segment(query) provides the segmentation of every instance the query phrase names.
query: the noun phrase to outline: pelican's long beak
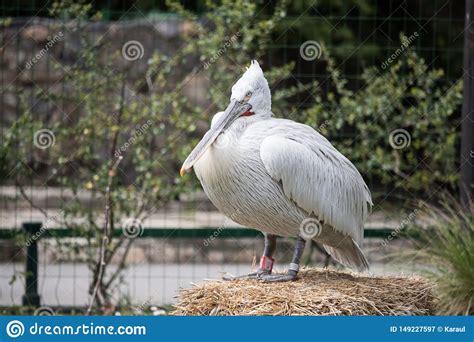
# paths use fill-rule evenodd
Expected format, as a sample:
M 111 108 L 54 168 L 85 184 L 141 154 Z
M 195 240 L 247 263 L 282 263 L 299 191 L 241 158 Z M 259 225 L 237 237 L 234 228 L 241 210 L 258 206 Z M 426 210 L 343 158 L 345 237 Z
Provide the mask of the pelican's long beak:
M 201 140 L 191 152 L 186 159 L 181 167 L 180 174 L 182 176 L 192 168 L 195 163 L 204 153 L 224 130 L 236 119 L 243 113 L 251 109 L 251 105 L 245 102 L 232 99 L 224 113 L 210 129 L 206 133 Z

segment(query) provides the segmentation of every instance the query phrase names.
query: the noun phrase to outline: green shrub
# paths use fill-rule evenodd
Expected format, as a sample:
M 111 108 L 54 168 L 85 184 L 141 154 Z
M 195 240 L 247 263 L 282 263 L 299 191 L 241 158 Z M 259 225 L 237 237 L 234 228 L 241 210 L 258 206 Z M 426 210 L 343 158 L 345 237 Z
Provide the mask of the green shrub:
M 385 185 L 389 188 L 401 188 L 410 192 L 435 190 L 439 185 L 455 186 L 458 179 L 458 151 L 460 119 L 458 115 L 462 99 L 462 80 L 451 84 L 443 82 L 443 70 L 429 68 L 425 61 L 408 48 L 407 54 L 403 55 L 385 71 L 380 72 L 376 67 L 366 69 L 362 76 L 364 86 L 358 91 L 349 90 L 348 83 L 334 67 L 334 61 L 327 56 L 327 67 L 330 78 L 331 90 L 326 94 L 317 93 L 316 103 L 304 112 L 304 119 L 307 124 L 318 128 L 347 156 L 354 162 L 365 177 L 371 179 L 373 183 Z

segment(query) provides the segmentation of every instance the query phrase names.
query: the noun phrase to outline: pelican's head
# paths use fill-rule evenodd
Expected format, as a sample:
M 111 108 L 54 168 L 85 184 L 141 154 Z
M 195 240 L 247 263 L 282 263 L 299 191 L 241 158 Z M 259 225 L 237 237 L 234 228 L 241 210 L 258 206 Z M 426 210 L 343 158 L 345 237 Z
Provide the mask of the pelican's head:
M 212 144 L 220 134 L 236 120 L 242 118 L 243 121 L 252 117 L 267 118 L 271 116 L 271 95 L 268 83 L 263 74 L 263 72 L 257 61 L 253 60 L 247 70 L 233 86 L 230 102 L 223 114 L 219 115 L 208 131 L 186 159 L 181 168 L 180 174 L 184 175 L 204 153 Z
M 265 78 L 262 70 L 257 61 L 253 60 L 247 70 L 233 86 L 230 101 L 238 101 L 246 103 L 252 106 L 250 111 L 246 113 L 246 116 L 256 115 L 264 117 L 271 117 L 271 95 L 267 80 Z

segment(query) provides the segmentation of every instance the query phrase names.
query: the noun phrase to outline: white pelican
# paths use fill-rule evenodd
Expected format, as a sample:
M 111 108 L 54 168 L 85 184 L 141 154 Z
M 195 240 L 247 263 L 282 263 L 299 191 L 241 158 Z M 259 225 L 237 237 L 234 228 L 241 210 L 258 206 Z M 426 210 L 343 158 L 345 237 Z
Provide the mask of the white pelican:
M 195 172 L 209 198 L 218 209 L 237 223 L 260 230 L 265 234 L 265 247 L 258 271 L 244 276 L 269 281 L 288 281 L 296 279 L 306 238 L 321 243 L 329 254 L 342 264 L 361 270 L 368 270 L 368 263 L 360 248 L 363 237 L 363 225 L 372 205 L 370 192 L 361 175 L 352 163 L 331 145 L 328 140 L 311 127 L 289 120 L 272 118 L 270 88 L 257 61 L 252 61 L 250 67 L 234 85 L 228 107 L 214 116 L 209 130 L 183 163 L 180 173 L 182 175 L 194 167 Z M 296 237 L 296 244 L 293 257 L 286 274 L 271 274 L 274 260 L 272 256 L 275 249 L 277 236 Z

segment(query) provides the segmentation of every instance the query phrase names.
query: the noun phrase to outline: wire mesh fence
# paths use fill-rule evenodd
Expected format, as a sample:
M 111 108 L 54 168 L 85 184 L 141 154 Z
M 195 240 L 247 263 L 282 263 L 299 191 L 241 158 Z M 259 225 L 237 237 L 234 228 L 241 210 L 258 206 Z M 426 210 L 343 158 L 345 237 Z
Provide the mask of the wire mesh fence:
M 116 276 L 121 280 L 113 288 L 114 302 L 123 307 L 131 306 L 136 307 L 144 303 L 165 306 L 175 302 L 178 290 L 207 279 L 218 279 L 223 276 L 246 274 L 255 267 L 256 259 L 263 247 L 263 237 L 258 231 L 229 227 L 218 229 L 209 228 L 193 229 L 158 229 L 148 228 L 145 235 L 137 238 L 126 258 L 127 267 Z M 74 307 L 79 308 L 87 306 L 92 275 L 86 260 L 86 253 L 96 253 L 96 249 L 87 247 L 87 243 L 80 237 L 65 237 L 64 231 L 59 230 L 38 240 L 38 292 L 41 296 L 41 304 L 53 307 Z M 11 258 L 8 263 L 2 265 L 1 300 L 0 305 L 22 305 L 22 298 L 25 293 L 24 275 L 25 271 L 24 255 L 20 254 Z M 381 274 L 390 274 L 399 268 L 385 263 L 383 259 L 389 257 L 400 248 L 401 241 L 392 240 L 388 243 L 381 244 L 392 230 L 374 230 L 367 234 L 366 250 L 368 258 L 372 264 L 372 271 Z M 318 266 L 337 265 L 314 244 L 308 248 L 304 256 L 305 264 Z M 286 267 L 284 261 L 292 256 L 293 239 L 279 239 L 276 260 L 282 260 L 276 267 L 282 270 Z M 114 273 L 120 264 L 123 253 L 119 252 L 110 273 Z M 2 238 L 8 238 L 4 230 Z
M 140 1 L 135 3 L 95 2 L 91 7 L 102 14 L 76 29 L 66 20 L 65 30 L 57 29 L 65 19 L 51 14 L 53 3 L 48 1 L 1 3 L 0 111 L 2 115 L 2 142 L 26 111 L 50 127 L 59 122 L 74 126 L 89 108 L 82 108 L 88 97 L 100 96 L 94 79 L 86 80 L 90 87 L 83 98 L 77 98 L 73 87 L 66 77 L 76 67 L 87 69 L 86 55 L 91 52 L 83 49 L 79 39 L 86 36 L 99 51 L 99 60 L 112 59 L 121 54 L 128 43 L 135 42 L 138 49 L 113 69 L 104 70 L 106 82 L 116 74 L 124 75 L 123 85 L 115 87 L 120 99 L 134 98 L 137 92 L 145 97 L 151 82 L 145 69 L 155 50 L 171 58 L 183 52 L 182 36 L 193 33 L 189 23 L 177 15 L 159 1 Z M 316 54 L 328 50 L 354 98 L 365 91 L 368 81 L 362 75 L 373 65 L 377 70 L 370 80 L 380 76 L 407 53 L 408 46 L 423 57 L 429 69 L 443 68 L 435 81 L 450 90 L 463 76 L 462 64 L 464 7 L 460 1 L 391 1 L 382 2 L 372 1 L 339 3 L 306 1 L 288 6 L 286 15 L 273 32 L 264 55 L 258 57 L 267 69 L 294 63 L 291 76 L 276 82 L 275 88 L 304 86 L 318 80 L 318 91 L 323 98 L 330 98 L 336 89 L 324 63 L 310 62 L 302 56 L 302 43 L 316 41 Z M 253 259 L 261 253 L 262 241 L 257 237 L 220 234 L 223 219 L 199 192 L 189 195 L 191 200 L 178 191 L 173 196 L 155 207 L 143 222 L 144 230 L 168 232 L 169 236 L 138 238 L 129 250 L 125 245 L 119 248 L 110 272 L 122 264 L 120 256 L 126 252 L 126 268 L 116 276 L 119 281 L 113 293 L 118 303 L 137 305 L 149 302 L 162 305 L 172 303 L 177 289 L 204 278 L 216 278 L 222 270 L 238 275 L 247 272 Z M 87 206 L 98 212 L 103 211 L 104 197 L 90 195 L 99 180 L 84 181 L 81 189 L 68 187 L 69 183 L 58 181 L 59 174 L 67 178 L 82 177 L 82 166 L 91 161 L 79 158 L 56 169 L 48 163 L 45 150 L 35 145 L 32 137 L 25 137 L 28 142 L 31 159 L 19 158 L 2 169 L 1 200 L 2 260 L 0 305 L 21 305 L 24 288 L 25 244 L 18 232 L 24 222 L 46 222 L 45 213 L 50 217 L 63 216 L 62 208 L 72 202 Z M 39 240 L 39 291 L 46 305 L 81 307 L 87 305 L 93 272 L 86 259 L 97 254 L 97 245 L 86 243 L 94 238 L 64 237 L 60 239 L 44 238 Z M 370 259 L 381 273 L 393 270 L 383 257 L 400 247 L 400 242 L 393 242 L 388 249 L 381 244 L 390 233 L 382 229 L 402 227 L 408 214 L 400 214 L 399 207 L 412 209 L 408 201 L 420 197 L 402 185 L 396 187 L 406 196 L 401 200 L 394 196 L 394 187 L 382 181 L 379 175 L 364 175 L 377 200 L 368 227 L 376 231 L 366 244 Z M 207 121 L 219 105 L 208 99 L 207 88 L 210 80 L 201 60 L 194 58 L 181 66 L 182 75 L 191 74 L 197 65 L 201 72 L 182 88 L 181 95 L 204 112 Z M 282 114 L 291 119 L 301 119 L 300 112 L 312 107 L 317 100 L 311 89 L 289 96 L 288 103 L 294 110 Z M 363 139 L 359 133 L 342 128 L 330 134 L 331 141 L 350 145 Z M 172 188 L 180 160 L 165 159 L 158 172 L 167 176 Z M 124 163 L 119 170 L 123 188 L 135 187 L 136 170 Z M 277 3 L 268 2 L 257 7 L 254 19 L 270 19 Z M 193 11 L 205 23 L 207 7 L 200 3 L 182 2 L 183 6 Z M 324 264 L 326 256 L 315 247 L 306 254 L 308 264 Z M 438 172 L 422 157 L 408 175 L 421 166 L 429 169 L 419 182 Z M 423 133 L 438 141 L 452 139 L 432 127 Z M 291 240 L 284 240 L 280 259 L 287 260 L 291 254 Z M 82 127 L 84 134 L 104 134 L 99 127 Z M 218 56 L 237 68 L 243 66 L 224 53 Z M 75 146 L 63 146 L 65 156 L 78 154 Z M 408 97 L 401 100 L 396 88 L 392 98 L 402 102 L 419 101 Z M 459 122 L 460 107 L 456 107 L 451 120 Z M 57 219 L 49 222 L 48 228 L 62 228 Z M 455 183 L 449 180 L 435 184 L 437 189 Z M 19 168 L 29 169 L 27 177 L 19 174 Z M 370 155 L 361 155 L 360 159 L 369 164 Z M 108 151 L 98 151 L 103 158 L 109 158 Z M 403 65 L 398 73 L 404 74 L 408 65 Z M 450 153 L 456 153 L 456 144 L 450 146 Z M 382 118 L 376 124 L 384 128 L 385 122 Z M 159 134 L 172 134 L 165 127 Z M 452 168 L 457 171 L 458 161 L 447 160 L 457 166 Z M 421 108 L 428 115 L 433 108 Z M 150 152 L 141 161 L 153 158 Z M 7 236 L 13 231 L 17 241 Z M 222 91 L 224 99 L 228 97 L 227 89 Z M 457 125 L 453 133 L 458 134 L 461 128 Z M 78 196 L 82 200 L 77 202 L 70 199 Z M 408 40 L 400 40 L 401 32 Z M 74 226 L 81 225 L 75 217 Z M 216 239 L 209 240 L 217 230 Z M 397 127 L 385 127 L 389 132 Z M 181 237 L 179 230 L 187 230 Z

